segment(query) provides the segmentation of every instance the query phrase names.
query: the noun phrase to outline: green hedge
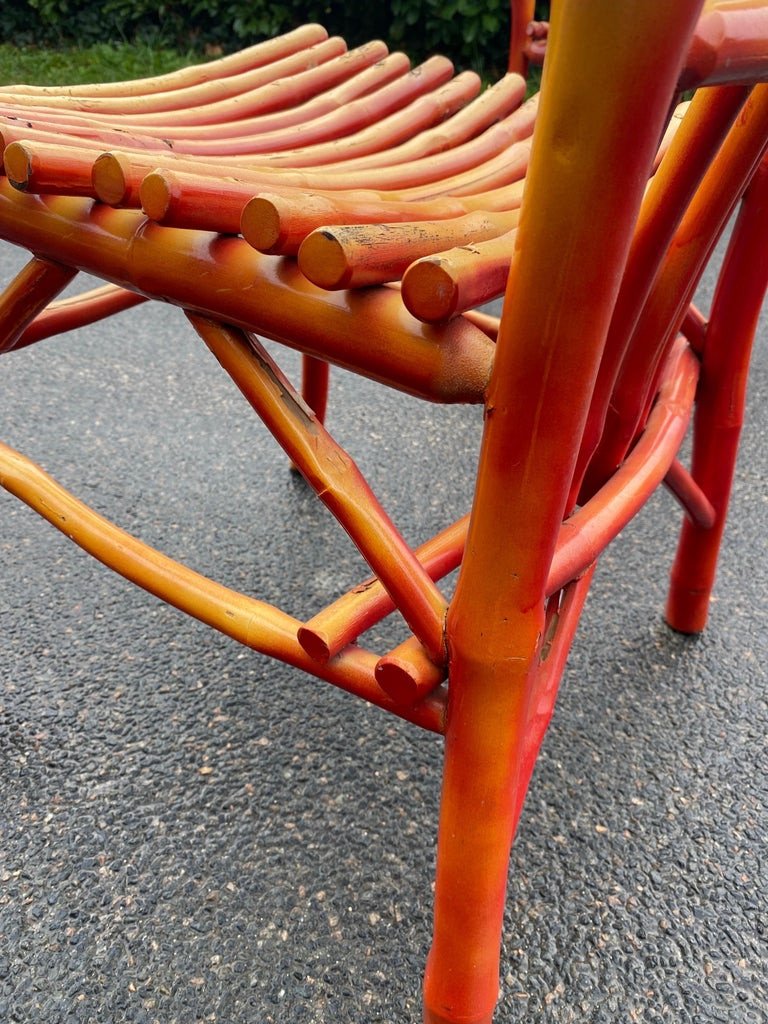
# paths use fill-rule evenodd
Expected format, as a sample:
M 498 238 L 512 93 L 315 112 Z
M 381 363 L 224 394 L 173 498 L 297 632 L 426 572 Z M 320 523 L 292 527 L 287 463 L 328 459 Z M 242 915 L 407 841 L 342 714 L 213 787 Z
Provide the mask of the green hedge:
M 478 67 L 489 71 L 502 69 L 506 58 L 509 0 L 391 0 L 387 3 L 352 4 L 338 0 L 189 0 L 183 3 L 157 0 L 35 0 L 11 0 L 0 7 L 0 31 L 6 43 L 52 45 L 90 44 L 95 42 L 142 41 L 183 50 L 216 47 L 229 51 L 309 21 L 318 21 L 353 45 L 375 38 L 384 38 L 394 47 L 405 49 L 415 60 L 437 51 L 450 55 L 459 67 Z M 548 4 L 538 3 L 536 16 L 545 17 Z

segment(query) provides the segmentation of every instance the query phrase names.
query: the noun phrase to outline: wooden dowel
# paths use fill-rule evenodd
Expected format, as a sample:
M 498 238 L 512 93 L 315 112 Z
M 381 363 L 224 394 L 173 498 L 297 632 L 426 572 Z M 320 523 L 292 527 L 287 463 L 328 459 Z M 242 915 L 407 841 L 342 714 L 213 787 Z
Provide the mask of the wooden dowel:
M 407 96 L 412 95 L 412 77 L 417 80 L 417 92 L 422 74 L 408 75 L 412 63 L 405 54 L 396 52 L 344 79 L 337 85 L 285 108 L 234 120 L 223 118 L 211 125 L 142 125 L 139 130 L 142 138 L 150 137 L 173 148 L 178 144 L 190 141 L 199 142 L 247 135 L 252 136 L 287 130 L 347 107 L 351 103 L 390 86 L 396 88 L 396 97 L 402 92 Z M 31 119 L 27 110 L 24 121 L 49 130 L 54 127 L 63 133 L 89 136 L 95 132 L 112 130 L 114 118 L 109 124 L 70 111 L 35 113 Z M 432 84 L 445 81 L 453 75 L 453 66 L 447 58 L 433 58 L 425 63 L 439 62 L 441 73 Z M 3 106 L 0 93 L 0 116 L 20 120 L 18 108 Z M 332 69 L 333 61 L 323 66 L 326 74 Z M 392 95 L 387 90 L 386 103 L 392 102 Z M 356 51 L 351 51 L 343 57 L 351 58 Z M 128 137 L 133 138 L 136 132 L 132 131 Z
M 92 181 L 92 169 L 99 150 L 88 149 L 26 141 L 14 142 L 7 146 L 3 154 L 4 169 L 10 183 L 19 191 L 43 194 L 54 194 L 72 196 L 94 196 Z
M 375 670 L 375 676 L 378 683 L 396 705 L 412 707 L 436 690 L 445 679 L 447 672 L 446 668 L 437 665 L 431 660 L 423 646 L 415 637 L 411 637 L 378 661 Z
M 299 642 L 311 657 L 323 661 L 333 657 L 347 645 L 394 610 L 394 603 L 378 579 L 371 578 L 350 590 L 302 625 L 298 632 Z M 465 516 L 416 549 L 414 553 L 432 579 L 439 580 L 458 566 L 463 554 L 469 517 Z
M 314 230 L 322 226 L 410 222 L 416 220 L 442 220 L 460 217 L 472 212 L 506 212 L 520 207 L 524 183 L 519 181 L 504 188 L 457 197 L 447 194 L 431 199 L 405 201 L 399 193 L 368 191 L 341 191 L 333 192 L 284 187 L 276 191 L 262 189 L 243 207 L 240 225 L 241 233 L 255 249 L 268 254 L 295 255 L 304 239 Z M 171 211 L 184 193 L 193 193 L 197 188 L 202 196 L 208 188 L 202 177 L 175 176 L 163 170 L 160 175 L 168 180 L 166 185 L 158 184 L 157 209 Z
M 298 256 L 300 269 L 310 281 L 326 289 L 357 288 L 399 279 L 414 260 L 432 253 L 441 252 L 448 246 L 463 243 L 466 247 L 487 239 L 506 235 L 517 222 L 517 211 L 504 214 L 473 213 L 458 219 L 394 224 L 323 227 L 310 234 L 301 245 Z
M 162 75 L 110 83 L 70 85 L 63 89 L 57 86 L 3 85 L 0 91 L 0 99 L 12 98 L 14 102 L 25 104 L 29 97 L 51 98 L 65 95 L 72 98 L 125 97 L 171 91 L 204 83 L 214 78 L 221 79 L 274 62 L 328 38 L 326 29 L 317 24 L 306 24 L 290 32 L 277 36 L 216 60 L 196 64 Z
M 664 484 L 673 495 L 688 515 L 691 521 L 699 528 L 708 529 L 712 527 L 716 519 L 716 511 L 712 503 L 689 472 L 676 458 L 670 466 L 664 479 Z
M 311 71 L 315 89 L 326 81 L 327 74 L 321 66 L 347 51 L 346 43 L 339 37 L 331 37 L 311 45 L 278 60 L 227 78 L 144 96 L 98 97 L 92 98 L 61 95 L 26 95 L 19 104 L 20 108 L 53 113 L 62 111 L 83 114 L 88 118 L 112 125 L 116 119 L 132 127 L 143 124 L 161 126 L 169 123 L 184 124 L 210 124 L 222 119 L 232 119 L 254 113 L 264 96 L 272 95 L 278 106 L 286 106 L 295 101 L 301 73 Z
M 487 241 L 471 241 L 466 245 L 416 261 L 403 273 L 402 292 L 404 304 L 413 315 L 425 323 L 439 323 L 502 295 L 505 289 L 516 238 L 516 228 Z

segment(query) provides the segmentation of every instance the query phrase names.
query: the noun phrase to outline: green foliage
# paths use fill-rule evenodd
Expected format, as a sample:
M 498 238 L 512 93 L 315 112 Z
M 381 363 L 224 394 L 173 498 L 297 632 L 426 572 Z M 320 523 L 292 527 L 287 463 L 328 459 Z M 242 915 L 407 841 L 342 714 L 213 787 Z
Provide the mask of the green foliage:
M 460 68 L 473 67 L 493 74 L 505 66 L 509 18 L 509 0 L 391 0 L 387 3 L 353 4 L 340 0 L 141 0 L 13 0 L 0 7 L 0 38 L 18 45 L 83 45 L 128 41 L 183 50 L 219 47 L 230 51 L 313 20 L 322 23 L 332 33 L 342 35 L 351 46 L 380 37 L 419 60 L 436 51 L 448 54 Z M 538 3 L 536 16 L 545 16 L 547 4 Z
M 391 30 L 392 39 L 410 50 L 423 54 L 429 51 L 437 51 L 452 55 L 462 54 L 462 64 L 476 68 L 489 67 L 496 69 L 503 67 L 505 63 L 509 28 L 509 0 L 391 0 L 392 19 Z
M 82 48 L 58 48 L 20 47 L 0 43 L 0 84 L 24 83 L 39 85 L 74 84 L 123 80 L 166 73 L 190 62 L 190 55 L 164 48 L 160 49 L 142 44 L 113 44 L 101 43 Z

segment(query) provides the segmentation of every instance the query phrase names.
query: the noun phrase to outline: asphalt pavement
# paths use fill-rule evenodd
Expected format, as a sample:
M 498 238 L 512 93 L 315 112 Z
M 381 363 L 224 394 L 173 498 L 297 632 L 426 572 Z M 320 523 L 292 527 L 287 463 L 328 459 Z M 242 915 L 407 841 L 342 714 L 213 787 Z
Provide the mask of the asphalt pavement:
M 0 808 L 0 1020 L 22 1024 L 197 1024 L 412 1024 L 420 1019 L 420 980 L 428 943 L 442 742 L 338 691 L 239 647 L 110 574 L 4 491 L 0 495 Z M 532 784 L 510 867 L 498 1024 L 604 1022 L 759 1024 L 768 1020 L 768 648 L 766 602 L 768 591 L 768 325 L 764 317 L 754 362 L 747 423 L 710 626 L 699 639 L 672 634 L 660 617 L 680 515 L 670 496 L 659 494 L 601 561 Z M 0 435 L 118 524 L 214 578 L 306 616 L 366 574 L 347 540 L 311 495 L 177 310 L 155 304 L 3 358 Z M 480 427 L 479 409 L 432 407 L 336 371 L 328 425 L 353 454 L 407 539 L 418 543 L 466 510 Z M 3 245 L 0 270 L 7 280 L 20 256 Z M 289 352 L 283 363 L 295 375 L 299 360 Z

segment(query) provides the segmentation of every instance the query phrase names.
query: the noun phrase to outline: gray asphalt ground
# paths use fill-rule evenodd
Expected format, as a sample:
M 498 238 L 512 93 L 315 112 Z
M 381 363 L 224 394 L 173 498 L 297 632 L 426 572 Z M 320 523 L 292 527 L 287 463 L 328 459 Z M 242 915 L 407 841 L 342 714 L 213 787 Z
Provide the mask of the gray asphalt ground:
M 241 648 L 114 577 L 12 498 L 0 492 L 0 624 L 0 1021 L 81 1024 L 85 1022 L 411 1024 L 420 1019 L 420 980 L 428 939 L 442 742 L 336 691 Z M 710 628 L 697 640 L 670 633 L 660 616 L 680 516 L 670 497 L 662 493 L 603 557 L 528 797 L 510 868 L 499 1023 L 646 1022 L 758 1024 L 768 1020 L 768 702 L 766 617 L 768 494 L 768 327 L 764 319 L 752 377 L 749 416 Z M 345 538 L 299 480 L 176 309 L 155 305 L 3 359 L 0 435 L 117 523 L 215 578 L 306 616 L 365 573 Z M 335 372 L 329 423 L 347 445 L 409 540 L 420 541 L 466 508 L 479 432 L 479 410 L 432 407 Z M 5 279 L 19 257 L 5 245 L 0 252 Z

